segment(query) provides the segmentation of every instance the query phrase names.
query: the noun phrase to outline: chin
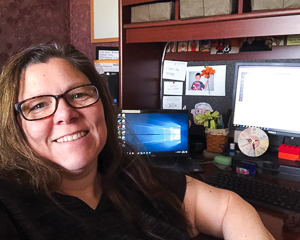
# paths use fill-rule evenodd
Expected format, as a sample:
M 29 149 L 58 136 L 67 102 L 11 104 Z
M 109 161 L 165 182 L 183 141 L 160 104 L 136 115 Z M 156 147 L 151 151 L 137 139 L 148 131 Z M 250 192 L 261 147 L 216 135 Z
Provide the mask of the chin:
M 71 173 L 79 173 L 85 170 L 87 166 L 91 164 L 91 162 L 86 162 L 86 158 L 85 160 L 79 160 L 69 159 L 71 160 L 66 160 L 63 162 L 55 162 L 62 167 L 63 171 L 65 171 Z

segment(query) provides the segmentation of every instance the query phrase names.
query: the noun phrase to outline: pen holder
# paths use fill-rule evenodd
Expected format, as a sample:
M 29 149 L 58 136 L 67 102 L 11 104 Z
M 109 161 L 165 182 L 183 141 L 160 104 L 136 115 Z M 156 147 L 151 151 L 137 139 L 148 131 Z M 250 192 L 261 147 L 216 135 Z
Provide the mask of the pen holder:
M 208 152 L 223 153 L 226 149 L 227 151 L 228 140 L 228 136 L 229 130 L 227 129 L 208 129 L 204 132 L 206 132 L 206 142 L 207 150 Z

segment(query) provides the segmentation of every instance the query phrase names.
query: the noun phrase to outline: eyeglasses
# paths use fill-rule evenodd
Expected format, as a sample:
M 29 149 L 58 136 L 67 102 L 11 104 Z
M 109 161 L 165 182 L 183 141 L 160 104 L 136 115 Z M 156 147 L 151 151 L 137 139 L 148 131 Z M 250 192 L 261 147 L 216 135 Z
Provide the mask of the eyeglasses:
M 56 112 L 58 105 L 58 99 L 62 98 L 72 107 L 78 109 L 87 107 L 96 103 L 99 99 L 99 94 L 97 89 L 94 85 L 90 84 L 86 84 L 70 89 L 64 93 L 59 95 L 43 95 L 30 98 L 17 103 L 14 105 L 16 110 L 22 115 L 25 120 L 32 121 L 38 120 L 45 119 L 51 116 Z

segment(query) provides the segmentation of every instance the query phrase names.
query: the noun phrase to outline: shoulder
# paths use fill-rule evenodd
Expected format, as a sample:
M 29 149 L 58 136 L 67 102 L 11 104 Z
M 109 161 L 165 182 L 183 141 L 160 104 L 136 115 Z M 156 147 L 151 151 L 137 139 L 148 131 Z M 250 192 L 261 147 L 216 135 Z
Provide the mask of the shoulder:
M 15 225 L 15 215 L 22 215 L 23 209 L 22 207 L 30 202 L 27 194 L 25 188 L 14 183 L 7 181 L 3 179 L 0 179 L 0 230 L 1 228 L 0 235 L 0 239 L 19 239 L 20 237 L 16 226 Z M 22 208 L 22 211 L 18 210 Z
M 5 179 L 0 179 L 0 204 L 2 204 L 6 208 L 11 210 L 11 211 L 16 209 L 17 208 L 19 209 L 27 207 L 33 207 L 34 209 L 34 206 L 37 201 L 37 199 L 41 199 L 37 196 L 44 196 L 44 194 L 39 194 L 29 187 L 12 182 L 4 180 Z
M 29 187 L 23 186 L 25 185 L 17 184 L 16 182 L 8 181 L 4 179 L 0 178 L 0 198 L 3 196 L 7 195 L 14 196 L 19 196 L 20 194 L 21 193 L 27 195 L 25 194 L 29 192 Z
M 32 192 L 28 190 L 29 189 L 24 186 L 19 185 L 16 183 L 11 182 L 3 179 L 0 179 L 0 204 L 2 204 L 5 208 L 9 209 L 13 209 L 18 206 L 23 206 L 26 202 L 30 202 L 32 198 L 33 190 Z
M 167 169 L 155 169 L 157 170 L 153 171 L 153 175 L 152 177 L 161 184 L 163 188 L 168 190 L 173 193 L 178 197 L 181 202 L 183 202 L 185 196 L 186 190 L 186 177 L 184 173 L 182 172 L 177 172 Z
M 0 179 L 0 200 L 3 196 L 10 195 L 18 195 L 20 190 L 22 193 L 22 187 L 15 183 L 5 180 L 1 178 Z
M 221 232 L 222 226 L 222 222 L 225 214 L 228 208 L 230 202 L 234 201 L 240 204 L 242 200 L 236 194 L 230 191 L 217 188 L 211 186 L 203 182 L 187 176 L 187 184 L 186 193 L 184 199 L 184 207 L 188 218 L 192 226 L 196 236 L 199 232 L 203 232 L 208 234 L 212 234 L 217 232 Z
M 232 192 L 213 187 L 203 182 L 188 176 L 186 176 L 186 192 L 184 202 L 186 209 L 193 211 L 197 210 L 197 213 L 205 213 L 208 209 L 212 210 L 212 208 L 218 207 L 222 207 L 226 208 L 227 206 L 228 200 L 231 196 Z

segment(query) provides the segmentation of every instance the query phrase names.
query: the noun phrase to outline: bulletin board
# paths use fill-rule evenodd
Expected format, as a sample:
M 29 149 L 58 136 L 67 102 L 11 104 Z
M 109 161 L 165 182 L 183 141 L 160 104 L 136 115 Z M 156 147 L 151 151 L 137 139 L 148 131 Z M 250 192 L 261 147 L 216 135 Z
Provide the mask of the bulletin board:
M 275 60 L 258 60 L 244 61 L 238 60 L 240 61 L 192 61 L 187 63 L 187 66 L 195 66 L 226 65 L 226 73 L 225 92 L 225 96 L 206 96 L 208 95 L 200 96 L 202 95 L 196 96 L 185 95 L 186 90 L 186 86 L 187 85 L 183 84 L 182 95 L 182 104 L 190 113 L 193 108 L 194 109 L 196 104 L 200 102 L 204 102 L 210 104 L 213 110 L 217 110 L 222 115 L 226 114 L 228 110 L 232 109 L 232 103 L 233 89 L 235 70 L 235 63 L 238 62 L 292 62 L 290 63 L 296 62 L 300 62 L 300 59 L 282 59 L 278 60 L 274 59 Z M 198 126 L 192 124 L 191 131 L 191 135 L 204 135 L 204 130 Z M 170 79 L 164 79 L 163 77 L 162 81 L 170 81 Z M 164 93 L 164 89 L 160 92 Z M 162 95 L 162 99 L 164 97 L 163 93 Z M 162 84 L 162 89 L 164 85 Z
M 119 38 L 119 7 L 118 0 L 90 0 L 91 14 L 91 43 L 104 42 L 117 42 Z

